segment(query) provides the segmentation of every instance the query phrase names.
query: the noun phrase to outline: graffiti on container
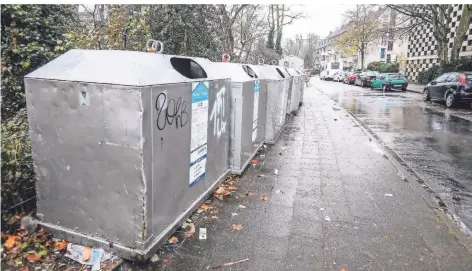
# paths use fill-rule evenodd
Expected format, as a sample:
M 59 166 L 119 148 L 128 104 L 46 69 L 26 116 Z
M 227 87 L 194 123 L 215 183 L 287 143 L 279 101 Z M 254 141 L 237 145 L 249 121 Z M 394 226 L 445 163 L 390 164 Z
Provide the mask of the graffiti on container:
M 188 122 L 187 103 L 186 101 L 182 101 L 182 98 L 180 97 L 176 100 L 171 98 L 167 99 L 167 95 L 165 92 L 161 92 L 156 98 L 155 107 L 157 111 L 157 120 L 156 122 L 158 130 L 162 130 L 166 128 L 167 124 L 170 126 L 175 122 L 175 126 L 177 129 L 185 126 Z
M 226 88 L 222 87 L 216 95 L 215 101 L 211 112 L 210 119 L 214 124 L 214 135 L 218 138 L 220 138 L 222 134 L 226 131 L 226 127 L 225 106 L 225 102 Z

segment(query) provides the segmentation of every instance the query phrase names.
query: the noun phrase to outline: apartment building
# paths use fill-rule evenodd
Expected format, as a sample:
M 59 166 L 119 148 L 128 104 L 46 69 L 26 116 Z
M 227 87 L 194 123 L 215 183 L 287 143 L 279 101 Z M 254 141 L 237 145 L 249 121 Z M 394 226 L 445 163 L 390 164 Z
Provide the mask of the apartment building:
M 437 54 L 437 42 L 433 35 L 433 26 L 423 22 L 414 28 L 408 40 L 405 74 L 409 80 L 416 81 L 420 72 L 439 64 L 439 60 Z M 461 17 L 463 8 L 463 4 L 453 4 L 449 16 L 445 18 L 445 22 L 448 26 L 447 37 L 449 41 L 449 54 L 452 49 L 453 44 L 456 33 L 456 29 Z M 472 22 L 469 22 L 469 27 L 467 33 L 463 38 L 463 42 L 460 51 L 459 56 L 472 56 Z M 419 23 L 419 19 L 412 19 L 413 24 Z

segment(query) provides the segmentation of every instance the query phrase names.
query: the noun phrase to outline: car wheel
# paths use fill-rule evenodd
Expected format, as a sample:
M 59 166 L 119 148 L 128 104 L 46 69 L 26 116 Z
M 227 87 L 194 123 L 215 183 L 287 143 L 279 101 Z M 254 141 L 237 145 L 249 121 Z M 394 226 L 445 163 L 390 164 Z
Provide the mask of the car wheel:
M 386 85 L 383 85 L 382 88 L 382 89 L 385 93 L 388 89 Z
M 424 89 L 423 94 L 423 101 L 429 101 L 431 100 L 430 93 L 428 89 Z
M 364 81 L 361 81 L 361 87 L 364 87 L 365 85 Z
M 452 93 L 448 93 L 450 94 L 447 94 L 446 99 L 446 105 L 449 109 L 450 108 L 454 107 L 455 103 L 455 98 L 453 94 Z
M 370 86 L 371 90 L 373 90 L 374 89 L 372 83 Z
M 406 90 L 406 87 L 402 87 L 401 90 L 403 92 L 407 91 Z

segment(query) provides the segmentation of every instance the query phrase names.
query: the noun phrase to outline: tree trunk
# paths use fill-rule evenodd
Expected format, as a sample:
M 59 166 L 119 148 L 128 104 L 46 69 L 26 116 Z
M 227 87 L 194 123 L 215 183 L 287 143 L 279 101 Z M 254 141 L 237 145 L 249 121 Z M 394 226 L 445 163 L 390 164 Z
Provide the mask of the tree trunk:
M 274 49 L 274 43 L 275 25 L 274 10 L 273 5 L 271 5 L 269 6 L 270 12 L 269 21 L 270 29 L 268 33 L 268 37 L 267 48 L 272 49 Z M 270 20 L 271 19 L 273 20 Z
M 468 30 L 469 26 L 470 20 L 472 17 L 471 7 L 472 5 L 464 5 L 462 12 L 461 18 L 456 31 L 456 35 L 454 39 L 454 43 L 452 48 L 451 57 L 451 63 L 455 63 L 459 60 L 459 56 L 463 41 L 463 38 L 466 34 Z

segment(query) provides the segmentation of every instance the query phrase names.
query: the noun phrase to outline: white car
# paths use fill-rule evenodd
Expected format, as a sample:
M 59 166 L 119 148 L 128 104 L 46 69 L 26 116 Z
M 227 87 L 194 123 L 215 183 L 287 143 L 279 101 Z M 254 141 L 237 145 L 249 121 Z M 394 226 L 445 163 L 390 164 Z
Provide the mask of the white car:
M 343 82 L 344 78 L 346 74 L 346 72 L 340 71 L 336 73 L 333 77 L 333 81 L 338 82 Z
M 332 80 L 333 78 L 333 74 L 332 70 L 330 74 L 330 70 L 323 70 L 320 74 L 320 79 L 323 80 Z

